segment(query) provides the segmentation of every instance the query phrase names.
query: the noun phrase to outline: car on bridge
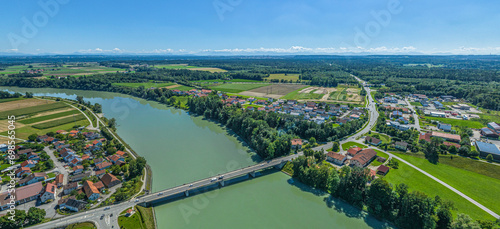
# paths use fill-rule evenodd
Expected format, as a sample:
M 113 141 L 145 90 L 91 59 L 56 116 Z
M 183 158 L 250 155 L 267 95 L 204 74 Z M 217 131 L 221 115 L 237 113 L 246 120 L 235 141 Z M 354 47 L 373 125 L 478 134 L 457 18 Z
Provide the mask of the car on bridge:
M 218 179 L 215 177 L 211 179 L 211 182 L 216 181 Z
M 224 175 L 222 175 L 218 178 L 221 179 L 225 178 L 224 177 Z

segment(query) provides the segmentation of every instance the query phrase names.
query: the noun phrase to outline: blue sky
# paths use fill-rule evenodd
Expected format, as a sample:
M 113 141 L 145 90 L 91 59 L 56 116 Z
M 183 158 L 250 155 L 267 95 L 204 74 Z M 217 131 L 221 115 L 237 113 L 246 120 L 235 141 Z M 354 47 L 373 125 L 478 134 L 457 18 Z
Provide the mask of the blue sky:
M 189 0 L 177 1 L 155 0 L 139 1 L 123 0 L 119 1 L 73 0 L 12 0 L 2 2 L 0 13 L 0 52 L 39 53 L 167 53 L 180 54 L 197 53 L 245 54 L 266 53 L 350 53 L 354 52 L 373 53 L 406 53 L 413 52 L 428 53 L 481 54 L 499 54 L 500 20 L 500 1 L 430 0 L 321 0 L 314 1 L 296 0 Z M 49 10 L 40 3 L 50 3 Z M 374 15 L 381 15 L 378 20 Z

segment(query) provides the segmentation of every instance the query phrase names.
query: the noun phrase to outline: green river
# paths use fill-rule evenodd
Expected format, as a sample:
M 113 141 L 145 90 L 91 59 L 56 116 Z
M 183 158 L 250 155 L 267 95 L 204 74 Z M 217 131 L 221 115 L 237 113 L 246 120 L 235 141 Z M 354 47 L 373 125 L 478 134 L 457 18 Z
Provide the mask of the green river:
M 9 87 L 0 87 L 0 90 L 24 93 L 28 90 L 38 96 L 48 96 L 75 99 L 77 95 L 83 96 L 86 101 L 103 104 L 103 114 L 108 118 L 116 118 L 118 124 L 117 132 L 136 152 L 145 157 L 153 172 L 153 191 L 158 191 L 257 163 L 261 159 L 241 142 L 236 136 L 217 124 L 190 115 L 185 111 L 168 107 L 164 105 L 116 93 L 59 89 L 32 89 Z M 340 201 L 332 199 L 322 193 L 318 193 L 308 187 L 297 182 L 281 172 L 270 172 L 270 174 L 205 193 L 155 207 L 156 217 L 159 229 L 170 228 L 384 228 L 385 224 Z

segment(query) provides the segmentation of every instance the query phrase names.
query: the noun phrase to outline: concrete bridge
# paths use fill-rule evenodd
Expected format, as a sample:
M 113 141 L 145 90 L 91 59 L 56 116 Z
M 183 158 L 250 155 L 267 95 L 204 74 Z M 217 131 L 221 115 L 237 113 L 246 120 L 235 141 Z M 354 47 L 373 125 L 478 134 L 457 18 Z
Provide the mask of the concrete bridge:
M 302 154 L 295 154 L 285 157 L 279 158 L 243 168 L 222 174 L 216 175 L 187 184 L 182 185 L 142 196 L 137 198 L 138 200 L 137 204 L 147 207 L 153 205 L 162 204 L 160 203 L 171 201 L 182 198 L 220 188 L 230 184 L 237 183 L 258 176 L 260 171 L 272 168 L 280 169 L 288 162 Z

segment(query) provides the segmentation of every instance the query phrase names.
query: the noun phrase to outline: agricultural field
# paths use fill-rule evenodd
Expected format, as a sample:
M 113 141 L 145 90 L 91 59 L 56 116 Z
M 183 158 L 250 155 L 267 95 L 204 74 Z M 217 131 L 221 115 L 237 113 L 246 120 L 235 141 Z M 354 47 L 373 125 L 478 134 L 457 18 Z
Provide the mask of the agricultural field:
M 300 89 L 290 93 L 283 97 L 281 98 L 283 99 L 296 100 L 318 100 L 322 99 L 326 92 L 327 94 L 328 92 L 322 89 L 314 87 L 307 87 L 309 88 Z
M 473 119 L 469 120 L 455 119 L 449 118 L 433 117 L 429 116 L 425 116 L 422 120 L 424 123 L 425 121 L 429 122 L 432 120 L 442 122 L 440 123 L 445 123 L 450 124 L 453 126 L 464 126 L 469 128 L 478 129 L 479 129 L 485 126 L 485 125 L 478 121 L 476 121 Z
M 202 71 L 217 72 L 226 72 L 226 70 L 218 68 L 208 67 L 203 67 L 193 66 L 185 64 L 169 64 L 165 65 L 154 65 L 153 68 L 174 69 L 176 70 L 181 69 L 195 70 Z
M 205 80 L 191 81 L 189 82 L 204 84 L 211 84 L 225 82 L 238 82 L 255 83 L 264 83 L 261 81 L 256 80 L 242 79 L 237 79 L 227 80 L 217 79 L 214 79 L 210 80 Z
M 444 199 L 453 201 L 455 206 L 458 210 L 454 214 L 455 217 L 458 212 L 467 214 L 475 219 L 492 220 L 494 218 L 481 209 L 447 188 L 428 177 L 418 171 L 399 161 L 399 169 L 391 169 L 384 179 L 393 184 L 404 183 L 408 185 L 410 190 L 421 191 L 433 197 L 437 195 Z M 394 153 L 420 168 L 442 180 L 462 192 L 494 211 L 498 213 L 498 198 L 494 197 L 495 193 L 484 193 L 487 195 L 478 199 L 476 195 L 471 195 L 465 190 L 471 190 L 477 194 L 485 192 L 479 190 L 475 191 L 485 179 L 490 181 L 495 180 L 478 174 L 474 174 L 464 170 L 441 164 L 436 165 L 432 165 L 434 168 L 424 165 L 426 163 L 430 164 L 427 160 L 405 155 Z M 488 187 L 483 190 L 490 189 L 497 190 L 497 188 L 490 188 Z M 476 178 L 482 179 L 476 184 Z M 490 187 L 490 184 L 485 185 Z M 494 183 L 498 183 L 498 180 Z M 466 186 L 464 190 L 463 186 Z M 496 206 L 493 206 L 496 202 Z
M 265 97 L 277 99 L 282 98 L 292 92 L 303 89 L 303 88 L 307 87 L 306 85 L 288 84 L 274 84 L 262 87 L 240 93 L 239 94 L 248 96 L 257 97 Z
M 347 142 L 341 145 L 342 149 L 346 151 L 347 150 L 353 147 L 367 148 L 367 146 L 365 145 L 354 142 Z
M 24 99 L 24 100 L 5 102 L 0 108 L 0 119 L 4 119 L 9 115 L 16 115 L 16 138 L 27 139 L 29 135 L 35 133 L 39 135 L 49 132 L 54 132 L 58 130 L 70 130 L 74 125 L 86 126 L 90 124 L 87 118 L 79 111 L 70 106 L 65 103 L 38 99 Z M 0 135 L 7 135 L 8 127 L 8 122 L 0 122 Z M 23 102 L 19 108 L 14 104 L 18 102 Z
M 358 102 L 362 102 L 364 98 L 360 94 L 360 89 L 355 87 L 352 87 L 338 86 L 335 92 L 330 94 L 328 98 L 330 100 L 337 101 Z
M 289 80 L 295 81 L 299 80 L 299 75 L 301 74 L 270 74 L 270 76 L 266 78 L 262 79 L 265 81 L 276 80 L 286 80 L 291 81 Z
M 168 87 L 173 85 L 177 85 L 177 84 L 169 82 L 157 82 L 159 83 L 153 82 L 146 82 L 144 83 L 114 83 L 111 85 L 119 86 L 135 88 L 142 86 L 146 88 L 150 88 L 154 87 L 155 88 L 159 88 Z
M 68 65 L 57 66 L 52 64 L 47 64 L 39 63 L 37 64 L 30 64 L 22 65 L 10 66 L 0 71 L 0 75 L 5 74 L 4 75 L 21 73 L 27 70 L 35 70 L 42 69 L 41 73 L 46 77 L 55 76 L 77 76 L 98 74 L 113 73 L 119 71 L 125 71 L 124 69 L 116 68 L 109 68 L 104 66 L 100 66 L 96 63 L 79 63 Z
M 212 89 L 225 92 L 234 93 L 239 93 L 244 91 L 248 91 L 250 90 L 259 88 L 264 87 L 270 85 L 268 84 L 235 84 L 230 83 L 226 84 L 219 84 L 211 86 L 209 87 Z
M 0 103 L 10 102 L 13 101 L 17 101 L 25 99 L 21 97 L 17 98 L 10 98 L 0 99 Z

